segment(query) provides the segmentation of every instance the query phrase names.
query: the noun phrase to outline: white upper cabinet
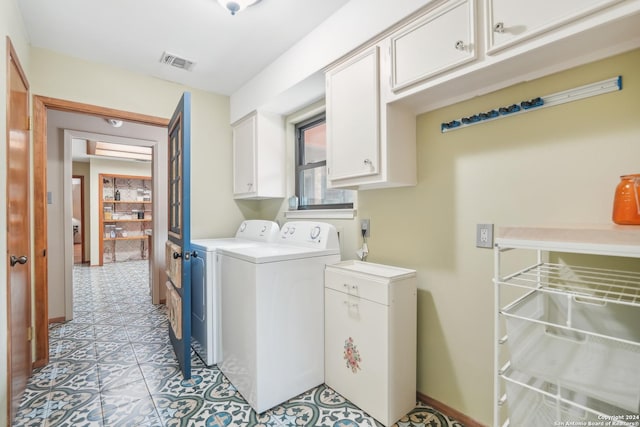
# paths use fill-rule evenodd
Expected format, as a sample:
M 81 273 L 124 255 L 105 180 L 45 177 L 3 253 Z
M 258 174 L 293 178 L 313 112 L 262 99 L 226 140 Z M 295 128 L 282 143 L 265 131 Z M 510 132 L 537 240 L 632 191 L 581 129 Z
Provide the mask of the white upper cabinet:
M 284 126 L 282 116 L 260 112 L 251 114 L 233 125 L 233 190 L 235 199 L 252 199 L 279 198 L 285 196 L 285 149 Z
M 510 0 L 486 0 L 486 7 L 487 53 L 491 54 L 541 34 L 555 29 L 621 1 L 622 0 L 554 0 L 518 1 Z
M 327 127 L 329 180 L 334 181 L 373 175 L 379 173 L 379 108 L 380 102 L 379 79 L 379 49 L 375 47 L 368 50 L 327 73 Z
M 392 77 L 391 88 L 396 91 L 446 71 L 475 59 L 477 47 L 475 40 L 475 0 L 458 0 L 446 3 L 442 6 L 428 13 L 391 36 L 391 73 Z
M 415 136 L 415 115 L 406 111 L 400 106 L 390 106 L 381 100 L 380 91 L 380 48 L 376 45 L 359 53 L 326 72 L 327 140 L 327 164 L 328 186 L 333 188 L 356 187 L 360 189 L 412 185 L 416 183 Z

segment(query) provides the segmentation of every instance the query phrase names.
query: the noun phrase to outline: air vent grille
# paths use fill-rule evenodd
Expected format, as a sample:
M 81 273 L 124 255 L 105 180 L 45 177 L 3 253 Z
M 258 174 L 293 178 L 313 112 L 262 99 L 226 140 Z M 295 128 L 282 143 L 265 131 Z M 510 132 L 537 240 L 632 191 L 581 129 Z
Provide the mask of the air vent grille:
M 164 64 L 189 71 L 191 71 L 196 62 L 194 62 L 186 59 L 173 54 L 167 52 L 163 52 L 160 62 Z

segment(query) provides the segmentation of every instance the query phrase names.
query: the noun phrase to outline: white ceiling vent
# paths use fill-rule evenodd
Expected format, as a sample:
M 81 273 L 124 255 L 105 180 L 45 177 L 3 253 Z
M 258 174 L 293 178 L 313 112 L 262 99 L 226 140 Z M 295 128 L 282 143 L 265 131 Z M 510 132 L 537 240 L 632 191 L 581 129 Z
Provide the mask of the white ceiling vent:
M 185 59 L 173 54 L 169 53 L 165 51 L 162 55 L 160 62 L 177 68 L 184 69 L 188 71 L 191 71 L 196 62 Z

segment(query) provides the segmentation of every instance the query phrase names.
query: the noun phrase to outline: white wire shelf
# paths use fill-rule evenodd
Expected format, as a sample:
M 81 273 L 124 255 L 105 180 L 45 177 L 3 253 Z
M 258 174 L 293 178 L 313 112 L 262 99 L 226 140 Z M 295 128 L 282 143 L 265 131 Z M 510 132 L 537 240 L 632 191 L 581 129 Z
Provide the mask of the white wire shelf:
M 640 307 L 640 273 L 585 267 L 568 266 L 562 264 L 542 263 L 531 266 L 511 275 L 501 278 L 497 283 L 506 285 L 552 293 L 571 294 L 581 299 L 597 302 L 607 302 Z
M 586 225 L 563 226 L 547 226 L 517 227 L 501 226 L 497 228 L 495 244 L 501 251 L 513 249 L 526 249 L 556 252 L 563 252 L 640 258 L 640 228 L 636 226 L 623 226 L 612 224 L 584 224 Z
M 552 382 L 548 382 L 527 375 L 508 367 L 499 376 L 508 383 L 514 384 L 541 397 L 523 396 L 522 392 L 518 393 L 520 398 L 519 404 L 531 406 L 531 415 L 536 416 L 542 411 L 549 411 L 552 407 L 557 405 L 551 413 L 553 419 L 547 419 L 545 425 L 613 425 L 634 427 L 638 425 L 637 414 L 583 395 L 579 399 L 567 397 L 572 392 Z M 570 408 L 580 409 L 586 413 L 591 414 L 593 419 L 615 421 L 609 424 L 604 423 L 598 424 L 594 422 L 590 424 L 586 421 L 572 420 L 558 421 L 556 417 L 560 414 L 569 412 Z M 507 394 L 505 403 L 509 404 L 509 398 Z M 541 399 L 544 405 L 536 405 Z M 556 405 L 551 404 L 557 401 Z

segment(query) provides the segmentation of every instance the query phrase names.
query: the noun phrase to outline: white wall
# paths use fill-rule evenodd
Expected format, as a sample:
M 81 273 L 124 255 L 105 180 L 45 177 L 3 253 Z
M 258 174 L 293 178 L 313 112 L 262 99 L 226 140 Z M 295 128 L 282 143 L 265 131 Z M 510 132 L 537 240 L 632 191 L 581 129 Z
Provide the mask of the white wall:
M 10 37 L 24 71 L 29 78 L 30 62 L 28 42 L 16 0 L 5 0 L 0 2 L 0 34 L 2 38 L 0 42 L 0 83 L 0 123 L 0 151 L 2 160 L 0 162 L 0 176 L 5 183 L 7 172 L 6 167 L 6 128 L 7 84 L 7 45 L 5 37 Z M 7 350 L 7 324 L 5 319 L 0 328 L 0 426 L 5 426 L 7 418 Z M 6 185 L 0 185 L 0 253 L 7 255 L 7 248 Z M 7 306 L 7 262 L 0 262 L 0 311 L 6 320 Z

